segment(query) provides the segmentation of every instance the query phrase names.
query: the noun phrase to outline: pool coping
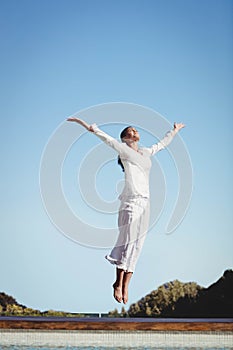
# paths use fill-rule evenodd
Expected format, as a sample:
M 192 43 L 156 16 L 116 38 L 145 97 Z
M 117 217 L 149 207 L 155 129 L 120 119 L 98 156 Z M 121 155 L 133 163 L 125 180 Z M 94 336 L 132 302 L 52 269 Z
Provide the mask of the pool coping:
M 89 330 L 120 331 L 208 331 L 229 332 L 233 332 L 233 318 L 224 318 L 218 319 L 214 318 L 208 319 L 197 319 L 191 318 L 175 319 L 167 318 L 169 319 L 153 318 L 109 318 L 105 317 L 97 318 L 76 318 L 54 317 L 22 317 L 2 316 L 0 319 L 0 329 L 15 329 L 60 330 Z

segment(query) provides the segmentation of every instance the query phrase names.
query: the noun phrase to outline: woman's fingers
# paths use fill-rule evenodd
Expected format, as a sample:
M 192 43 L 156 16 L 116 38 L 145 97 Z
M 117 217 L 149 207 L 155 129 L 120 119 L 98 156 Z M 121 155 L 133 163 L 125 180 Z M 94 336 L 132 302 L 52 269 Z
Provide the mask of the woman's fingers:
M 174 126 L 174 128 L 178 130 L 179 130 L 184 127 L 185 127 L 185 124 L 181 123 L 176 123 L 175 121 Z

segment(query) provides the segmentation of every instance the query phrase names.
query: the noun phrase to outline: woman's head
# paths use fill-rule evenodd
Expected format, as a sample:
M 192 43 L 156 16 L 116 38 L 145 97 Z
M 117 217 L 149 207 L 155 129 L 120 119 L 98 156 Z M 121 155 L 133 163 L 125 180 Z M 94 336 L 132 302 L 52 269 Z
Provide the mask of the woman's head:
M 133 126 L 129 126 L 124 129 L 123 130 L 120 135 L 120 137 L 123 142 L 127 140 L 134 141 L 139 141 L 140 137 L 139 133 Z
M 140 138 L 138 131 L 133 127 L 131 126 L 129 126 L 122 130 L 122 131 L 120 135 L 121 141 L 127 143 L 138 142 Z M 121 167 L 124 173 L 124 166 L 121 160 L 120 156 L 118 156 L 118 163 Z

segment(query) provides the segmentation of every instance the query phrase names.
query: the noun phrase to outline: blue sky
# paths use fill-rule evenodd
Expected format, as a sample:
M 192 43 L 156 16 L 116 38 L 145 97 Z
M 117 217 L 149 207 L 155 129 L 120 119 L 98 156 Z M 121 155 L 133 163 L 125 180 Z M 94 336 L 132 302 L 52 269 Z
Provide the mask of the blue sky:
M 233 259 L 232 252 L 232 111 L 233 73 L 232 20 L 233 2 L 226 0 L 213 0 L 95 1 L 51 0 L 47 1 L 9 0 L 0 2 L 1 74 L 1 210 L 0 263 L 1 285 L 0 290 L 12 295 L 22 304 L 43 310 L 54 309 L 78 312 L 106 312 L 120 306 L 113 299 L 111 285 L 114 279 L 114 268 L 102 259 L 108 250 L 86 248 L 69 240 L 53 226 L 46 213 L 41 199 L 39 183 L 39 172 L 42 153 L 52 133 L 68 116 L 88 107 L 108 102 L 128 102 L 148 107 L 158 112 L 170 121 L 182 121 L 188 126 L 181 132 L 191 158 L 194 176 L 194 186 L 191 204 L 183 222 L 172 235 L 164 235 L 163 228 L 174 201 L 173 194 L 174 184 L 171 178 L 167 180 L 168 196 L 164 211 L 154 230 L 149 233 L 130 287 L 129 305 L 165 282 L 176 279 L 183 281 L 194 281 L 205 287 L 218 279 L 226 268 L 232 268 Z M 65 168 L 67 195 L 75 207 L 75 170 L 82 159 L 74 145 L 69 155 L 71 167 Z M 167 151 L 158 155 L 159 163 L 171 172 L 173 167 Z M 82 151 L 87 150 L 100 142 L 92 135 L 85 135 Z M 113 164 L 114 178 L 119 179 L 122 175 L 118 166 Z M 107 200 L 109 195 L 98 178 L 100 190 Z M 108 132 L 117 137 L 118 129 L 109 127 Z M 105 184 L 110 170 L 106 169 L 102 174 Z M 151 140 L 148 135 L 143 135 L 145 144 L 149 145 Z M 143 121 L 135 119 L 132 123 L 139 124 Z

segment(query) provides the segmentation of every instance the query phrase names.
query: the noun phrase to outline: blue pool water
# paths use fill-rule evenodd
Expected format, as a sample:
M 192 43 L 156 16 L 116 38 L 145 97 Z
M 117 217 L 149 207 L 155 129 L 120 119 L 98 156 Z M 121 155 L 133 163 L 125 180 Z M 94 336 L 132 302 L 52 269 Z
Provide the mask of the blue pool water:
M 0 344 L 0 350 L 128 350 L 179 350 L 233 350 L 233 346 L 231 347 L 219 347 L 215 348 L 211 347 L 206 348 L 194 347 L 180 347 L 176 348 L 172 347 L 126 347 L 128 348 L 122 347 L 88 347 L 54 347 L 34 347 L 14 346 L 1 346 Z

